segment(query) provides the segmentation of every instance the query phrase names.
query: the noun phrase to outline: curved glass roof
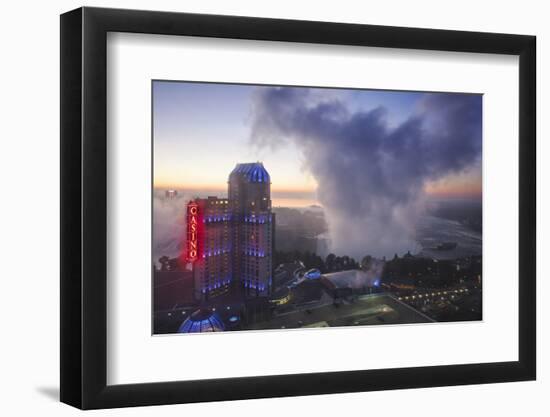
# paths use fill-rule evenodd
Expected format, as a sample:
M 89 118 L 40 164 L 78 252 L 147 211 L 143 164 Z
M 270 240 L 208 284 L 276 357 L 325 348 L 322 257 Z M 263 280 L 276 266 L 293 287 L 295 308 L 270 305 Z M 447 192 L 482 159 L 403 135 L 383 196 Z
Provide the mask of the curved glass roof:
M 250 182 L 257 182 L 261 183 L 266 182 L 270 182 L 270 177 L 267 171 L 261 162 L 254 163 L 238 163 L 231 173 L 231 175 L 235 174 L 239 174 L 243 176 Z
M 181 324 L 178 331 L 180 333 L 210 332 L 217 332 L 224 331 L 225 329 L 224 325 L 218 314 L 208 309 L 202 309 L 196 311 Z

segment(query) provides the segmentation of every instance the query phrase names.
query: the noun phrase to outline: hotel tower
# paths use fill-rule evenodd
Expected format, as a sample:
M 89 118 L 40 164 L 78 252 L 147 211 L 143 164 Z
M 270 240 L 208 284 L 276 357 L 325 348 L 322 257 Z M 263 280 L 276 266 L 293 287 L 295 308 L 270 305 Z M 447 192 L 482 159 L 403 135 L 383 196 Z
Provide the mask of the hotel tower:
M 241 292 L 245 297 L 267 296 L 270 292 L 272 283 L 272 256 L 274 237 L 274 215 L 271 210 L 270 188 L 271 184 L 269 175 L 261 162 L 237 164 L 229 176 L 228 185 L 228 198 L 209 197 L 205 199 L 194 199 L 187 204 L 187 235 L 186 260 L 192 264 L 196 298 L 206 300 L 233 291 Z

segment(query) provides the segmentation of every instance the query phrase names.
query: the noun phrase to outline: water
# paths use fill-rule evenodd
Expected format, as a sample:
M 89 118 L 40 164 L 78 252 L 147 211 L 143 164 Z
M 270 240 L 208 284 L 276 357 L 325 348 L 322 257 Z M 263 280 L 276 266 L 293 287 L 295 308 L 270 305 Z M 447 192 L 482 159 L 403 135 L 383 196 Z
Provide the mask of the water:
M 421 248 L 420 250 L 421 254 L 437 259 L 454 259 L 467 256 L 482 254 L 482 234 L 467 227 L 456 221 L 430 216 L 425 216 L 420 219 L 416 229 L 416 239 Z M 436 250 L 432 248 L 443 242 L 457 242 L 457 248 L 450 250 Z

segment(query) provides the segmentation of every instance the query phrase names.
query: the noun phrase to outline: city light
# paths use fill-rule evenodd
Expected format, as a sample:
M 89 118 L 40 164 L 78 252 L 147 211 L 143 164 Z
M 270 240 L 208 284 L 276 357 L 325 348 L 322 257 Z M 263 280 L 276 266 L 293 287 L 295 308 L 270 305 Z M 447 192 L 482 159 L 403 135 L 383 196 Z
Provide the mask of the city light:
M 201 220 L 200 216 L 199 207 L 195 201 L 188 202 L 187 211 L 187 262 L 195 262 L 199 256 L 199 232 Z

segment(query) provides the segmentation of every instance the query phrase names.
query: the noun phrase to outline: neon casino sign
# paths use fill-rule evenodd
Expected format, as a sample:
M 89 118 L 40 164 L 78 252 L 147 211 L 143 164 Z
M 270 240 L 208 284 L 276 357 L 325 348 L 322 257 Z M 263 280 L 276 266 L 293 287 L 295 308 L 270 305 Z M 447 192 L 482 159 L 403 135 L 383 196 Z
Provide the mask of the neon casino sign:
M 199 245 L 200 223 L 200 210 L 199 206 L 196 202 L 192 201 L 188 203 L 187 210 L 187 262 L 195 262 L 199 257 Z

